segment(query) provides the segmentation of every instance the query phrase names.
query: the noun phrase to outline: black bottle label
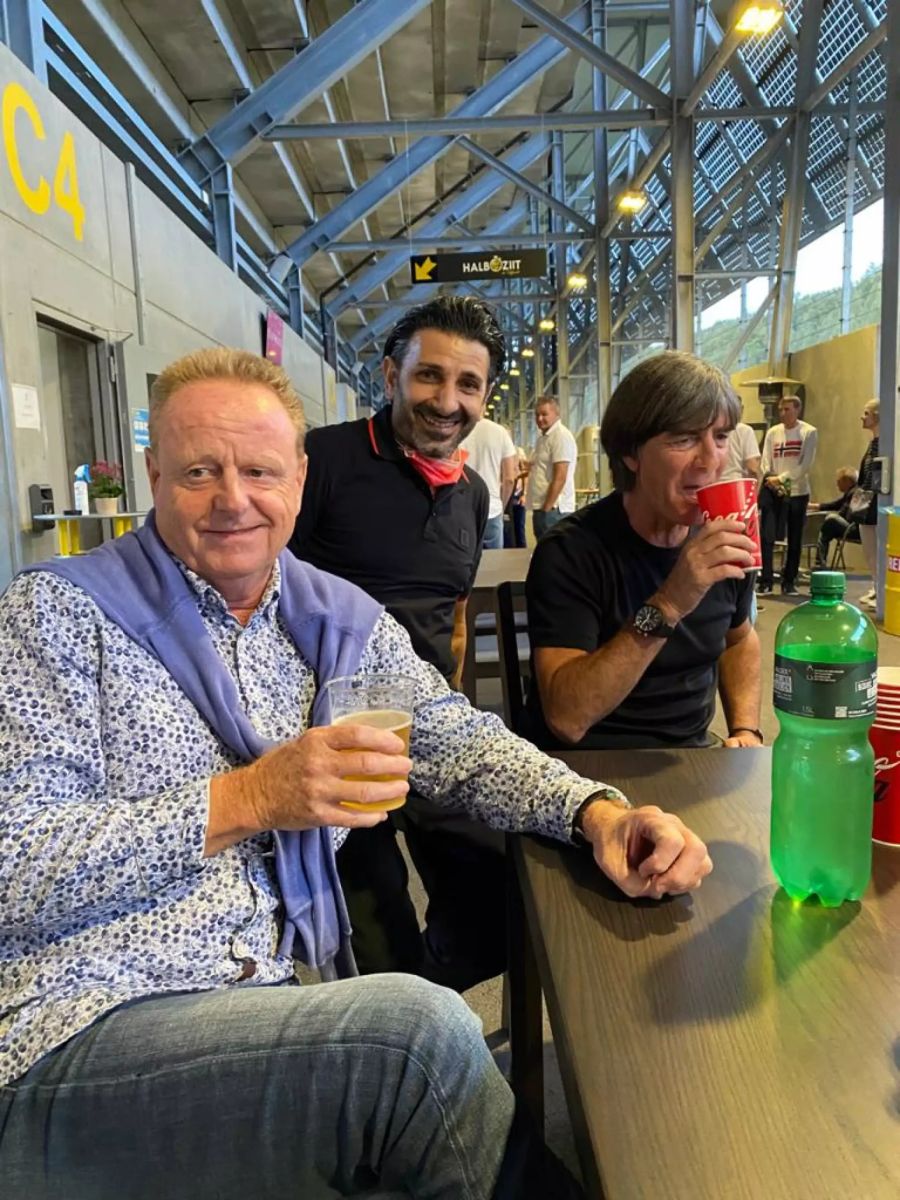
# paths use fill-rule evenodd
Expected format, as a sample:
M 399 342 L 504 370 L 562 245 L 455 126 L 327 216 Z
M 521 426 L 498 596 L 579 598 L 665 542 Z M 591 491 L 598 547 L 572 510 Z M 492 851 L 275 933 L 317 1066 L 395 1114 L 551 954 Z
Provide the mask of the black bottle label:
M 836 720 L 870 717 L 875 713 L 877 687 L 876 682 L 877 662 L 875 658 L 861 662 L 849 663 L 805 662 L 776 653 L 774 673 L 774 704 L 776 708 L 789 714 L 820 719 Z

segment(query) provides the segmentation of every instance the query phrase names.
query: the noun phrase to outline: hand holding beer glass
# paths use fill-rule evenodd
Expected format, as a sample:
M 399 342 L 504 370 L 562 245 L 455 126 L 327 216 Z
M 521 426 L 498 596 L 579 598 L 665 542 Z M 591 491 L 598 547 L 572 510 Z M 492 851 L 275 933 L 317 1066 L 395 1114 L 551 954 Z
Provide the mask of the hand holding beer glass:
M 402 739 L 404 748 L 397 755 L 408 755 L 414 700 L 414 681 L 408 676 L 386 674 L 337 677 L 325 685 L 329 725 L 359 725 L 388 730 Z M 341 801 L 342 806 L 351 810 L 364 812 L 391 811 L 405 804 L 405 794 L 390 800 L 373 803 Z M 357 775 L 345 775 L 346 780 L 363 782 L 405 780 L 406 772 L 397 774 Z

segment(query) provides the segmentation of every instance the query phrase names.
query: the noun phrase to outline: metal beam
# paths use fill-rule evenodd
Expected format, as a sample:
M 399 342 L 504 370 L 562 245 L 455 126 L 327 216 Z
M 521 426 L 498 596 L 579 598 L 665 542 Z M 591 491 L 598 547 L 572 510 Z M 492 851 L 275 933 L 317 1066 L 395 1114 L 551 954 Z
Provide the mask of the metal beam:
M 815 69 L 824 0 L 805 0 L 799 40 L 795 98 L 798 110 L 795 118 L 792 138 L 790 167 L 786 183 L 783 207 L 779 269 L 769 348 L 769 374 L 784 373 L 789 347 L 797 258 L 799 248 L 806 181 L 811 115 L 803 108 L 815 84 Z
M 439 293 L 441 284 L 421 285 L 411 288 L 403 300 L 393 300 L 388 309 L 373 320 L 369 320 L 366 326 L 350 339 L 350 345 L 356 352 L 369 341 L 378 338 L 393 322 L 396 316 L 404 307 L 404 300 L 416 304 L 423 303 Z M 511 226 L 524 218 L 526 210 L 524 202 L 497 217 L 488 228 L 487 232 L 493 237 L 502 237 Z
M 712 54 L 691 87 L 682 104 L 682 115 L 688 116 L 692 114 L 709 87 L 737 50 L 741 41 L 741 36 L 733 27 L 724 37 Z
M 900 297 L 897 284 L 900 267 L 900 120 L 887 121 L 885 131 L 883 277 L 886 284 L 882 288 L 879 357 L 880 430 L 879 437 L 879 452 L 893 467 L 892 498 L 895 506 L 900 498 L 900 480 L 896 464 L 898 361 L 900 354 Z M 900 110 L 900 6 L 893 2 L 887 6 L 886 102 L 888 111 L 896 115 Z M 883 611 L 885 561 L 886 517 L 883 511 L 879 514 L 878 543 L 878 577 L 879 611 Z
M 850 331 L 852 285 L 852 263 L 855 205 L 857 141 L 857 126 L 855 110 L 858 83 L 856 70 L 849 79 L 849 94 L 851 114 L 848 123 L 848 135 L 846 157 L 844 227 L 840 331 L 844 335 Z
M 309 45 L 196 140 L 180 157 L 195 179 L 203 180 L 223 162 L 237 164 L 251 152 L 265 130 L 290 118 L 313 100 L 429 4 L 431 0 L 409 0 L 400 6 L 393 0 L 361 0 Z
M 816 87 L 811 92 L 801 107 L 807 112 L 817 107 L 849 73 L 855 69 L 863 59 L 880 45 L 886 37 L 887 25 L 883 23 L 847 54 L 846 58 Z
M 445 152 L 454 140 L 448 136 L 424 137 L 409 147 L 292 243 L 272 264 L 271 273 L 279 281 L 286 276 L 292 262 L 302 267 L 314 254 L 339 237 L 376 207 L 399 186 Z M 550 36 L 541 38 L 501 70 L 460 104 L 450 115 L 460 117 L 490 114 L 532 83 L 565 55 L 565 50 Z M 567 18 L 567 23 L 576 30 L 587 28 L 587 15 L 580 8 Z
M 418 236 L 440 235 L 455 223 L 477 209 L 504 184 L 496 175 L 485 169 L 465 191 L 452 197 L 416 230 Z M 378 262 L 364 270 L 334 297 L 327 305 L 330 314 L 336 317 L 349 305 L 363 299 L 375 288 L 391 279 L 396 272 L 407 265 L 409 251 L 404 247 L 386 255 Z M 518 171 L 527 167 L 549 149 L 548 136 L 534 135 L 517 145 L 503 156 L 504 161 Z
M 729 371 L 740 356 L 745 346 L 769 308 L 777 292 L 777 281 L 773 285 L 754 315 L 747 323 L 727 354 L 722 364 L 722 370 Z
M 562 216 L 564 220 L 591 234 L 592 230 L 591 223 L 574 209 L 556 199 L 543 188 L 488 151 L 480 147 L 468 137 L 461 137 L 458 141 L 458 145 L 467 150 L 492 170 L 498 173 L 546 206 Z
M 567 24 L 532 0 L 513 0 L 514 4 L 531 17 L 538 24 L 547 30 L 562 43 L 578 53 L 593 66 L 631 92 L 640 97 L 653 107 L 666 111 L 670 108 L 670 97 L 630 68 L 574 30 Z
M 500 235 L 489 235 L 486 230 L 478 233 L 459 237 L 445 236 L 431 238 L 416 236 L 407 238 L 400 235 L 392 238 L 354 241 L 338 241 L 330 244 L 329 248 L 336 251 L 357 253 L 402 250 L 412 253 L 428 250 L 474 250 L 485 247 L 544 248 L 549 242 L 547 234 L 507 233 Z M 565 243 L 580 244 L 586 240 L 586 234 L 569 232 L 561 235 Z M 660 236 L 660 231 L 632 236 Z M 561 240 L 556 234 L 553 240 Z
M 47 84 L 47 73 L 41 12 L 43 5 L 37 0 L 0 0 L 0 41 L 5 42 L 12 51 L 42 83 Z
M 580 112 L 565 111 L 488 116 L 400 119 L 385 121 L 367 121 L 306 124 L 278 124 L 263 134 L 263 141 L 280 141 L 345 138 L 362 138 L 407 137 L 425 135 L 450 135 L 505 132 L 514 133 L 536 130 L 588 131 L 598 127 L 626 130 L 638 124 L 651 126 L 668 124 L 668 118 L 652 109 L 624 111 L 613 108 Z
M 612 390 L 612 360 L 610 255 L 609 240 L 603 237 L 602 230 L 609 216 L 609 195 L 608 172 L 609 150 L 606 130 L 598 129 L 593 136 L 594 213 L 595 223 L 594 262 L 597 358 L 597 410 L 595 417 L 598 426 L 602 421 Z M 592 0 L 592 33 L 595 46 L 605 52 L 608 8 L 606 0 Z M 592 73 L 592 94 L 595 107 L 605 108 L 608 100 L 606 75 L 596 66 Z M 605 469 L 605 460 L 595 465 L 599 471 Z
M 690 94 L 693 71 L 693 0 L 671 0 L 670 11 L 673 110 L 671 144 L 673 252 L 673 290 L 671 306 L 672 330 L 672 344 L 677 349 L 692 352 L 694 344 L 695 304 L 694 279 L 694 211 L 693 194 L 694 172 L 694 122 L 685 112 L 685 99 Z

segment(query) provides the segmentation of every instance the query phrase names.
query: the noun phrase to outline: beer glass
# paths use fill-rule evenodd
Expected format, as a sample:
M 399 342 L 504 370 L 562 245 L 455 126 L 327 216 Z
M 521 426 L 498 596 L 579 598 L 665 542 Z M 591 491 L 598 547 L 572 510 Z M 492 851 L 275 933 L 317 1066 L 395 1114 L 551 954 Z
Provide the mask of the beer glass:
M 360 725 L 389 730 L 401 738 L 404 744 L 403 754 L 408 755 L 414 700 L 414 680 L 407 676 L 391 674 L 372 674 L 340 677 L 331 680 L 325 686 L 328 721 L 331 725 Z M 405 794 L 389 800 L 373 803 L 342 801 L 343 806 L 356 811 L 391 811 L 405 804 Z M 407 777 L 403 774 L 383 774 L 379 775 L 348 775 L 343 778 L 353 781 L 379 781 L 402 780 Z

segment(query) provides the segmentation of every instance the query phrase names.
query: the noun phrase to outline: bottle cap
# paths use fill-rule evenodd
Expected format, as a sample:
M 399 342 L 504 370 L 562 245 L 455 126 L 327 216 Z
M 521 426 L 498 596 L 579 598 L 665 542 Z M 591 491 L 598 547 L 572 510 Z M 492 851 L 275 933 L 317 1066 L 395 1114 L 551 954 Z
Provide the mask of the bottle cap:
M 846 580 L 844 572 L 820 570 L 812 572 L 810 584 L 811 596 L 817 596 L 842 598 L 845 592 Z

